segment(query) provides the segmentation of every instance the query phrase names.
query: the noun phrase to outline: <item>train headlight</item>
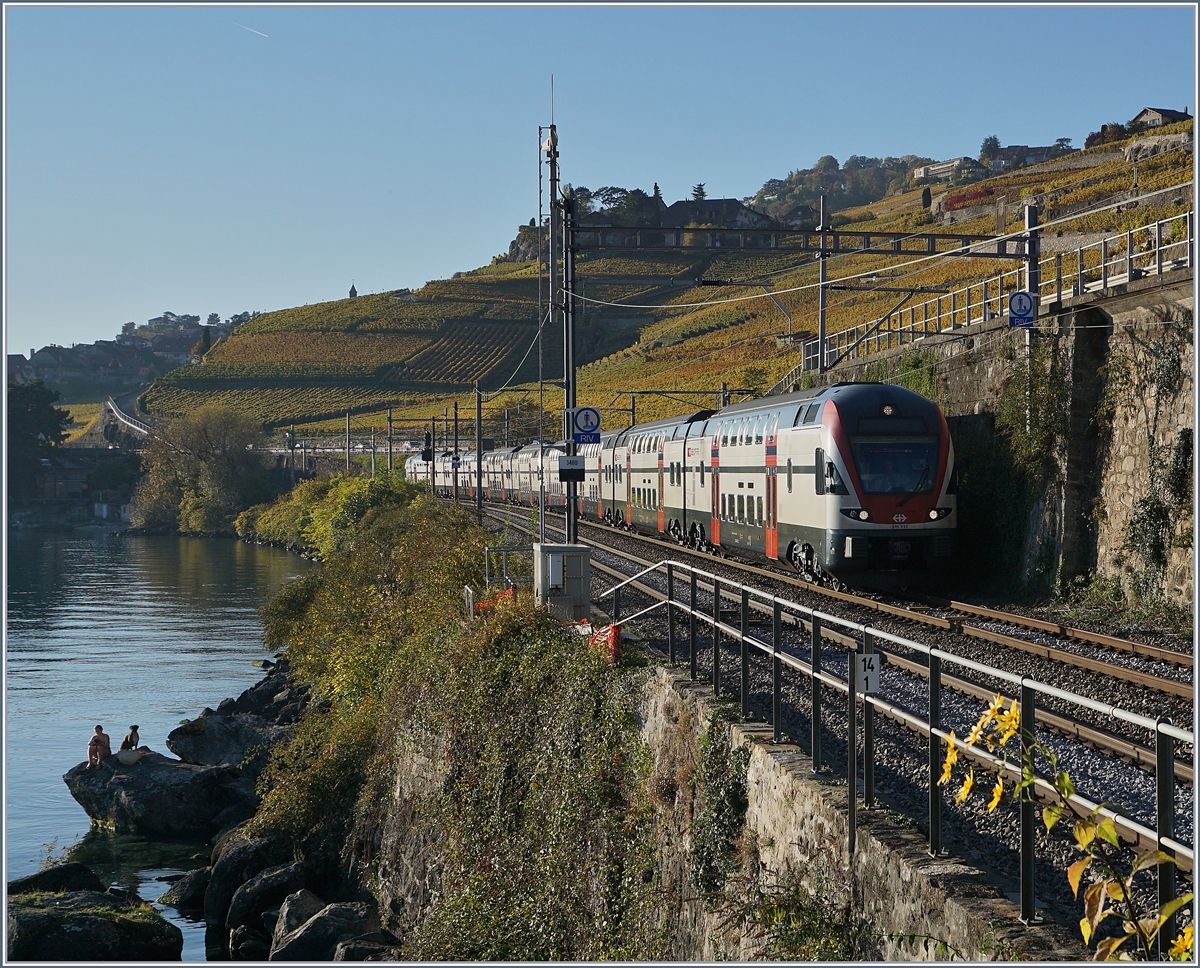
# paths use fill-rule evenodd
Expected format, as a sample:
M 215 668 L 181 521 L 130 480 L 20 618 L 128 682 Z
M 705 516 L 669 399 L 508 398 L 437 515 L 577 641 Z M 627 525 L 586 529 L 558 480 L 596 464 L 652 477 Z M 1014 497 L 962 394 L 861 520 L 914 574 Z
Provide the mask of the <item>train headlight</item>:
M 842 514 L 852 519 L 863 521 L 869 521 L 871 518 L 870 513 L 867 509 L 851 508 L 844 508 L 840 510 Z
M 936 508 L 929 511 L 929 520 L 939 520 L 949 515 L 953 509 L 950 508 Z

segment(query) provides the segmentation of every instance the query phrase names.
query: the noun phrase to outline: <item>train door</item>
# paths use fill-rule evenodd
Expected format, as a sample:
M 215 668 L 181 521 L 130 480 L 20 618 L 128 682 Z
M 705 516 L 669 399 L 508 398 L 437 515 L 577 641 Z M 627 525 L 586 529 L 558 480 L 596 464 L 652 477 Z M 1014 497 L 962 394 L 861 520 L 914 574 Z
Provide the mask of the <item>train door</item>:
M 633 525 L 634 521 L 634 455 L 634 447 L 629 446 L 625 448 L 625 524 Z
M 765 436 L 766 448 L 765 454 L 766 488 L 765 553 L 769 559 L 778 559 L 778 534 L 777 511 L 778 492 L 777 463 L 777 438 L 779 414 L 774 412 L 768 419 Z
M 664 435 L 659 435 L 657 440 L 657 530 L 662 534 L 665 530 L 665 502 L 664 479 Z
M 711 491 L 711 515 L 710 540 L 713 545 L 719 545 L 721 540 L 720 531 L 720 444 L 722 431 L 727 432 L 727 424 L 722 423 L 717 428 L 712 437 L 710 469 L 712 486 Z

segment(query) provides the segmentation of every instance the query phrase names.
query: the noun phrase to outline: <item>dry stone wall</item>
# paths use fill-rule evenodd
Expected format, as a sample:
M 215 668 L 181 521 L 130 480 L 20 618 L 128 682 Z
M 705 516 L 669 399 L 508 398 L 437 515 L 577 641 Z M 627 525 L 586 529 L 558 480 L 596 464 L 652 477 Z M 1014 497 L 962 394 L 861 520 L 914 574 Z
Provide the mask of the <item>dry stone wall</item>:
M 1033 928 L 1019 921 L 1019 908 L 988 883 L 985 872 L 954 856 L 932 859 L 919 832 L 893 824 L 882 811 L 860 812 L 854 858 L 847 851 L 848 786 L 812 778 L 810 758 L 795 744 L 772 745 L 770 726 L 727 724 L 733 747 L 748 747 L 747 789 L 748 801 L 742 843 L 744 869 L 764 871 L 768 880 L 823 863 L 850 873 L 856 913 L 864 917 L 879 946 L 876 955 L 885 960 L 928 960 L 924 952 L 888 940 L 888 935 L 919 935 L 944 940 L 970 960 L 990 960 L 1006 949 L 1040 960 L 1085 960 L 1087 953 L 1067 928 L 1049 922 Z M 663 853 L 662 882 L 673 903 L 670 919 L 675 927 L 670 957 L 688 960 L 754 960 L 761 955 L 761 940 L 743 934 L 689 885 L 687 856 L 690 849 L 694 804 L 676 799 L 660 808 L 660 846 Z M 696 763 L 698 743 L 716 708 L 705 688 L 674 671 L 660 666 L 646 686 L 642 734 L 655 756 L 655 777 L 679 776 L 681 767 Z

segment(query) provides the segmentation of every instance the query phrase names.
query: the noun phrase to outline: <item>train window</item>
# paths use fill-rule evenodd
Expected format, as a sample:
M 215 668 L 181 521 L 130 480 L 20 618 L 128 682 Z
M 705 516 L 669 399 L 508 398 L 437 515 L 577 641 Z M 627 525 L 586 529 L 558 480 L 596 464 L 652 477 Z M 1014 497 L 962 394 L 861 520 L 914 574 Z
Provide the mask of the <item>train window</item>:
M 658 508 L 658 493 L 656 488 L 651 490 L 652 508 Z
M 745 500 L 744 495 L 737 495 L 737 519 L 739 523 L 744 523 L 745 519 Z
M 761 416 L 755 420 L 754 439 L 754 444 L 763 444 L 763 432 L 765 420 L 765 416 Z
M 789 458 L 787 462 L 787 490 L 790 494 L 793 489 L 793 461 Z
M 725 521 L 726 517 L 726 496 L 721 494 L 720 503 L 720 519 Z
M 724 446 L 728 444 L 728 423 L 722 423 L 719 427 L 719 431 L 721 446 Z
M 706 486 L 705 481 L 705 465 L 702 463 L 699 464 L 700 478 L 700 487 L 703 488 Z
M 764 516 L 763 512 L 764 508 L 762 496 L 758 496 L 756 500 L 757 510 L 757 523 L 759 527 L 763 527 Z
M 817 421 L 817 419 L 823 406 L 822 402 L 813 402 L 809 407 L 804 419 L 804 424 L 811 424 Z

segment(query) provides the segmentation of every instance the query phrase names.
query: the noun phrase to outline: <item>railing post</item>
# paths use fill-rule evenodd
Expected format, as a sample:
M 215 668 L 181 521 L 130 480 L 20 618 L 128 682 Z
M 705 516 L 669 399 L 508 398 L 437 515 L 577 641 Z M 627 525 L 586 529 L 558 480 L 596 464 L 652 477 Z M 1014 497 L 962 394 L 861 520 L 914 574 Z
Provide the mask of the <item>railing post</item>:
M 972 320 L 971 317 L 971 290 L 969 284 L 966 289 L 965 302 L 966 302 L 965 313 L 965 325 L 971 325 Z
M 810 638 L 812 679 L 811 680 L 811 747 L 813 772 L 819 772 L 822 766 L 821 743 L 821 725 L 820 684 L 818 676 L 821 670 L 821 621 L 814 613 L 811 620 L 811 634 Z
M 668 656 L 670 665 L 675 666 L 675 627 L 674 596 L 674 567 L 673 563 L 667 563 L 667 606 L 668 628 Z
M 1062 265 L 1062 253 L 1056 253 L 1055 257 L 1056 279 L 1056 299 L 1061 310 L 1063 288 Z
M 1159 842 L 1158 849 L 1174 857 L 1173 851 L 1161 843 L 1164 837 L 1173 839 L 1175 834 L 1174 773 L 1174 740 L 1160 729 L 1156 733 L 1156 825 Z M 1158 902 L 1160 909 L 1175 899 L 1176 893 L 1175 865 L 1171 862 L 1158 865 Z M 1164 940 L 1169 943 L 1176 935 L 1176 920 L 1173 914 L 1163 925 L 1158 937 L 1161 953 Z M 1172 723 L 1169 718 L 1162 717 L 1158 720 L 1159 726 Z
M 1083 295 L 1086 291 L 1084 256 L 1081 246 L 1077 251 L 1077 277 L 1076 284 L 1077 290 L 1076 295 Z
M 740 650 L 740 674 L 741 714 L 744 720 L 749 717 L 749 646 L 747 640 L 749 625 L 749 589 L 742 585 L 740 624 L 741 635 Z
M 950 319 L 950 328 L 952 329 L 956 328 L 957 296 L 957 292 L 951 292 Z
M 714 578 L 712 594 L 713 598 L 712 613 L 713 617 L 712 644 L 713 655 L 712 662 L 712 685 L 714 697 L 719 696 L 720 656 L 720 636 L 719 625 L 720 621 L 721 587 L 719 579 Z
M 989 310 L 988 305 L 989 301 L 988 288 L 988 281 L 984 279 L 982 286 L 982 316 L 981 321 L 986 323 L 989 319 Z
M 1132 230 L 1127 230 L 1126 235 L 1126 286 L 1134 280 L 1133 255 L 1133 234 Z
M 1025 790 L 1020 805 L 1020 919 L 1026 923 L 1035 923 L 1040 920 L 1036 915 L 1034 870 L 1036 837 L 1035 800 L 1032 790 Z M 1023 761 L 1032 770 L 1033 747 L 1035 740 L 1034 730 L 1035 714 L 1035 694 L 1033 688 L 1023 683 L 1020 688 L 1020 733 Z
M 937 317 L 936 322 L 937 330 L 939 333 L 943 330 L 942 323 L 942 298 L 939 294 L 936 298 Z
M 1101 290 L 1107 290 L 1108 286 L 1108 238 L 1101 240 Z
M 1194 222 L 1195 214 L 1194 211 L 1185 214 L 1186 235 L 1187 247 L 1187 268 L 1193 268 L 1194 230 Z
M 620 622 L 621 612 L 621 587 L 614 588 L 613 599 L 613 607 L 612 624 L 617 626 Z
M 875 795 L 874 768 L 874 720 L 875 710 L 868 697 L 864 696 L 863 707 L 864 731 L 864 807 L 871 808 L 874 804 Z M 875 654 L 873 638 L 869 632 L 865 632 L 863 642 L 863 652 L 868 655 Z
M 848 711 L 847 758 L 848 820 L 848 851 L 851 859 L 854 855 L 856 842 L 858 770 L 857 749 L 857 703 L 856 686 L 857 672 L 857 650 L 848 654 Z
M 941 838 L 941 795 L 938 783 L 942 770 L 941 739 L 932 731 L 940 726 L 941 670 L 940 657 L 930 653 L 928 661 L 928 673 L 929 691 L 928 714 L 930 730 L 928 753 L 929 779 L 929 850 L 931 855 L 939 857 L 942 851 Z
M 694 569 L 691 573 L 690 594 L 690 615 L 689 642 L 690 680 L 695 681 L 697 677 L 697 663 L 696 659 L 697 645 L 697 618 L 696 614 L 697 600 L 697 577 Z
M 780 656 L 782 645 L 782 622 L 781 603 L 776 599 L 773 604 L 772 639 L 772 707 L 773 742 L 778 743 L 782 741 L 782 699 L 781 695 L 782 679 L 782 662 Z
M 1163 271 L 1162 242 L 1162 222 L 1158 221 L 1155 225 L 1155 244 L 1156 266 L 1156 275 L 1161 276 Z

